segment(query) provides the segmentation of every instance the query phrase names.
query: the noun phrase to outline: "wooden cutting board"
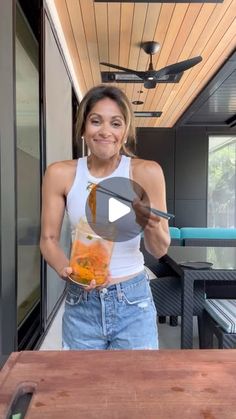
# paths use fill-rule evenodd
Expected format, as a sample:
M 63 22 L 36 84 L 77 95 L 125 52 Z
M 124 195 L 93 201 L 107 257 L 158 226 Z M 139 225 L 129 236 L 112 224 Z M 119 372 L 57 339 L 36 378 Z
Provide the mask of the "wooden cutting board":
M 236 350 L 163 350 L 161 351 L 38 351 L 13 353 L 0 373 L 0 418 L 5 419 L 12 400 L 19 389 L 30 389 L 34 391 L 26 416 L 27 419 L 78 419 L 82 418 L 91 419 L 193 419 L 197 418 L 206 419 L 231 419 L 236 418 Z

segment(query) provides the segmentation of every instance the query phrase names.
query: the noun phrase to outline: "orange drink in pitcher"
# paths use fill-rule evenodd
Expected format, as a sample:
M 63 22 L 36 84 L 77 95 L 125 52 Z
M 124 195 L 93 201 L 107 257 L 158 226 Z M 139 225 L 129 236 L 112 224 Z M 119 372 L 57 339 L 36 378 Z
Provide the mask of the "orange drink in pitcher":
M 109 266 L 113 248 L 114 240 L 114 226 L 110 224 L 88 223 L 85 219 L 81 218 L 77 226 L 74 241 L 73 241 L 70 259 L 70 267 L 74 270 L 70 276 L 70 279 L 75 282 L 84 286 L 89 285 L 91 280 L 95 279 L 97 287 L 101 285 L 105 282 L 109 272 Z

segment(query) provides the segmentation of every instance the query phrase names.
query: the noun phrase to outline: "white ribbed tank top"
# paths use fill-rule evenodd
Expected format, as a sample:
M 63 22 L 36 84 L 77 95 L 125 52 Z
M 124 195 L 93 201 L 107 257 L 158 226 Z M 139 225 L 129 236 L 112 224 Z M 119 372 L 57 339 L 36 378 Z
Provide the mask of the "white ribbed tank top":
M 130 178 L 130 170 L 131 158 L 123 155 L 118 166 L 108 177 L 98 178 L 90 174 L 87 164 L 87 156 L 78 159 L 75 178 L 71 188 L 67 196 L 67 203 L 66 208 L 70 222 L 72 238 L 73 239 L 76 227 L 81 217 L 85 217 L 85 211 L 87 198 L 90 192 L 87 190 L 88 182 L 98 183 L 106 179 L 113 177 L 119 177 Z M 140 250 L 140 239 L 141 235 L 139 234 L 133 238 L 122 242 L 115 242 L 114 244 L 110 267 L 111 276 L 115 278 L 123 276 L 135 274 L 143 270 L 144 262 L 143 255 Z

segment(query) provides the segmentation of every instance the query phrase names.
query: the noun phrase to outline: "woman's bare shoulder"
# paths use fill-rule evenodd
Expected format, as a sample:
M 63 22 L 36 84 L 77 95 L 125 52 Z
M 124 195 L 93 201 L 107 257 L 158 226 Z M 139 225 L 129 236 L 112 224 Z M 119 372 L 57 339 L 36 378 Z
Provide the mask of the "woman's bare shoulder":
M 132 167 L 133 175 L 139 176 L 137 177 L 144 176 L 154 175 L 158 176 L 162 175 L 162 169 L 159 163 L 155 162 L 157 161 L 143 159 L 137 158 L 134 159 L 132 159 Z
M 55 188 L 61 193 L 66 194 L 70 188 L 73 182 L 76 172 L 77 160 L 66 160 L 64 161 L 54 162 L 47 167 L 44 178 L 44 184 L 50 185 Z
M 73 168 L 75 168 L 77 164 L 77 160 L 66 160 L 62 161 L 59 161 L 51 163 L 47 168 L 47 171 L 53 172 L 52 173 L 56 171 L 57 172 L 64 171 L 73 170 Z
M 66 160 L 64 161 L 60 161 L 52 163 L 48 166 L 45 173 L 46 175 L 51 177 L 58 176 L 66 176 L 74 173 L 76 169 L 77 164 L 77 160 Z

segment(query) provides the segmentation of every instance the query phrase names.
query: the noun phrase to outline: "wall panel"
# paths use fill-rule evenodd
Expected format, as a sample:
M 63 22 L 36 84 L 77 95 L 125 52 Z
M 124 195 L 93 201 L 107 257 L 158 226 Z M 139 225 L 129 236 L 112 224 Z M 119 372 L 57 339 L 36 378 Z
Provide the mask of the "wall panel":
M 202 127 L 187 128 L 171 129 L 165 129 L 151 128 L 147 129 L 143 128 L 138 129 L 138 143 L 137 147 L 138 155 L 142 158 L 158 161 L 162 167 L 165 176 L 166 184 L 167 200 L 168 210 L 176 215 L 173 224 L 179 227 L 186 226 L 205 226 L 207 213 L 207 172 L 208 150 L 208 138 L 206 128 Z

